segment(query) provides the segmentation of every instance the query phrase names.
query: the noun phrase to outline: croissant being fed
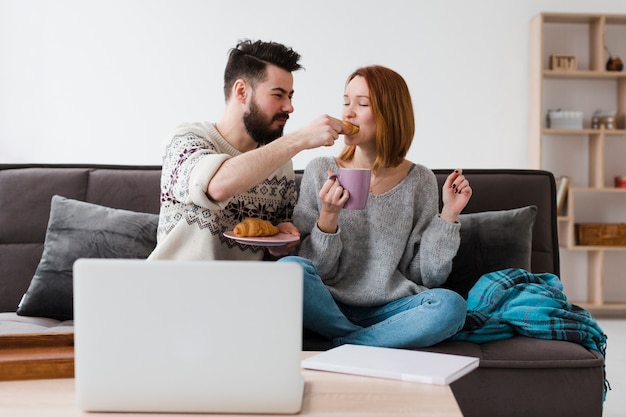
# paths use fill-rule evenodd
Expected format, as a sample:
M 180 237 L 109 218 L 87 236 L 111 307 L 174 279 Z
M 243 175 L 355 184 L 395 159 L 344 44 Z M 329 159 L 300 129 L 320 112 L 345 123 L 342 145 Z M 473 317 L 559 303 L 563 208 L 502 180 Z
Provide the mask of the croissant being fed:
M 342 121 L 350 130 L 348 134 L 349 135 L 353 135 L 359 132 L 360 130 L 359 126 L 357 126 L 345 120 Z
M 271 236 L 275 235 L 279 233 L 279 229 L 270 222 L 259 218 L 246 218 L 241 222 L 236 225 L 233 231 L 236 236 L 243 237 L 254 237 Z

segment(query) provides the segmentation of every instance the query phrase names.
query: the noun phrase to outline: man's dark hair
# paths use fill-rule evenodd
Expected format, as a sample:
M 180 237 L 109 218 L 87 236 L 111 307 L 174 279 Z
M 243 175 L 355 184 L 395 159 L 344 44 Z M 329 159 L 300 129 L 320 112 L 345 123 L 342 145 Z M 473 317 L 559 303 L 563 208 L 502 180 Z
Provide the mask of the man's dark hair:
M 266 78 L 266 68 L 269 63 L 291 72 L 304 68 L 299 63 L 300 55 L 291 48 L 279 43 L 247 40 L 240 40 L 236 47 L 230 50 L 229 56 L 224 75 L 224 92 L 226 101 L 230 97 L 232 85 L 238 79 L 243 79 L 251 84 L 253 88 L 260 82 Z

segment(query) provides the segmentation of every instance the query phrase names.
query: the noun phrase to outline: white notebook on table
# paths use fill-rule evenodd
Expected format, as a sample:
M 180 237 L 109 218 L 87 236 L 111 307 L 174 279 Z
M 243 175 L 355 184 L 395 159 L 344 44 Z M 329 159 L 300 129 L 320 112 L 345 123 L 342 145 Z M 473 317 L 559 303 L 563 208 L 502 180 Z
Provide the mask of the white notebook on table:
M 346 344 L 315 355 L 302 361 L 302 368 L 317 370 L 391 379 L 440 385 L 448 385 L 478 367 L 480 359 L 473 357 L 412 350 L 376 347 Z

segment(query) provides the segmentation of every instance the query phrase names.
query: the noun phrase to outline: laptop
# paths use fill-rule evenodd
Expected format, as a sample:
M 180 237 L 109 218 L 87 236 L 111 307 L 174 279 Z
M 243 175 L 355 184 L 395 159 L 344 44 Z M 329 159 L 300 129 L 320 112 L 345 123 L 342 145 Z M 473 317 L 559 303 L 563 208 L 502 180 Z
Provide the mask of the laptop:
M 232 413 L 261 413 L 292 414 L 301 411 L 304 383 L 301 369 L 303 272 L 299 264 L 255 261 L 148 261 L 132 259 L 78 259 L 74 265 L 75 377 L 77 405 L 84 411 L 117 412 Z

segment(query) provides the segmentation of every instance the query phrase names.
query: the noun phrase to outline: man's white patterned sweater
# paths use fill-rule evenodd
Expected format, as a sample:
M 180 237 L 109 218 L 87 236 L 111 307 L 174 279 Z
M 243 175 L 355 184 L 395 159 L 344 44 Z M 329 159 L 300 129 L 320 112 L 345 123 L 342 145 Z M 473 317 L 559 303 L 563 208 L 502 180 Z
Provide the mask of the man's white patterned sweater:
M 276 224 L 291 220 L 297 197 L 295 178 L 291 161 L 284 165 L 267 178 L 246 192 L 235 196 L 226 201 L 212 201 L 206 194 L 209 181 L 224 161 L 241 153 L 229 144 L 210 122 L 181 124 L 175 131 L 164 156 L 161 183 L 161 204 L 157 237 L 157 246 L 148 259 L 225 260 L 259 260 L 263 258 L 263 248 L 238 243 L 222 235 L 246 217 L 258 217 Z

